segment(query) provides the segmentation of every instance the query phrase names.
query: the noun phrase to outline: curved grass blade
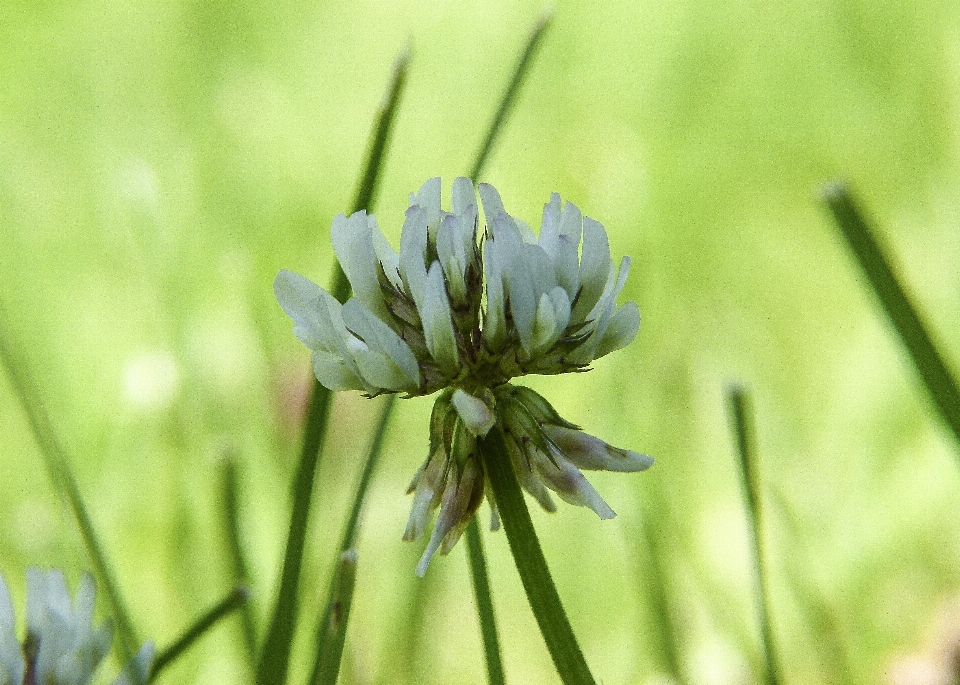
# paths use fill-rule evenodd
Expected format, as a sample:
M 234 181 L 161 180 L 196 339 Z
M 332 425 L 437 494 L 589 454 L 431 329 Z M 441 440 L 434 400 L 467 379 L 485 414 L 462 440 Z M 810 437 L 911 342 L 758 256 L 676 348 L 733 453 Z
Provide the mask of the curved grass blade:
M 532 63 L 533 58 L 542 39 L 552 20 L 552 10 L 545 10 L 540 16 L 531 31 L 528 41 L 506 90 L 503 95 L 496 113 L 475 160 L 470 176 L 475 183 L 479 181 L 479 177 L 494 143 L 497 139 L 526 74 Z
M 224 531 L 232 565 L 233 581 L 239 585 L 249 582 L 249 572 L 240 536 L 239 515 L 239 493 L 236 464 L 231 454 L 223 463 L 221 477 L 221 505 L 223 509 Z M 256 668 L 256 631 L 254 618 L 250 602 L 243 603 L 241 617 L 248 664 L 252 670 Z
M 200 618 L 191 626 L 169 647 L 158 654 L 152 666 L 149 681 L 154 681 L 161 671 L 178 658 L 209 630 L 230 613 L 235 610 L 243 607 L 249 599 L 249 589 L 244 586 L 237 586 L 220 602 Z
M 304 544 L 315 476 L 320 456 L 320 451 L 327 429 L 331 393 L 314 380 L 310 399 L 300 460 L 293 482 L 293 504 L 279 591 L 261 653 L 256 679 L 257 685 L 280 685 L 286 681 L 290 653 L 297 616 L 297 599 Z M 408 71 L 410 53 L 407 49 L 395 63 L 387 97 L 379 112 L 372 136 L 365 172 L 357 192 L 354 210 L 367 209 L 372 204 L 390 132 Z M 338 264 L 331 293 L 340 301 L 346 300 L 349 293 L 349 283 Z
M 833 182 L 824 187 L 822 194 L 838 226 L 900 338 L 939 412 L 960 445 L 960 388 L 930 336 L 916 307 L 912 304 L 866 220 L 858 208 L 845 184 L 841 182 Z
M 752 421 L 749 415 L 749 402 L 745 389 L 733 386 L 728 392 L 728 400 L 735 430 L 740 461 L 740 473 L 750 532 L 755 578 L 756 607 L 761 631 L 763 655 L 766 666 L 766 682 L 770 685 L 778 685 L 782 682 L 779 670 L 779 659 L 775 647 L 769 609 L 769 579 L 766 564 L 766 553 L 763 531 L 764 519 L 762 489 L 756 462 L 756 453 Z
M 122 663 L 128 662 L 136 652 L 140 644 L 114 574 L 92 522 L 77 483 L 70 468 L 66 452 L 59 440 L 46 412 L 39 392 L 28 372 L 25 362 L 15 354 L 8 331 L 4 329 L 6 319 L 4 311 L 0 308 L 0 359 L 7 371 L 13 389 L 26 415 L 48 472 L 57 490 L 67 501 L 76 522 L 85 547 L 90 557 L 97 578 L 109 600 L 120 640 L 114 646 Z
M 568 620 L 551 577 L 508 454 L 500 425 L 494 425 L 485 438 L 478 439 L 478 445 L 490 480 L 511 551 L 530 604 L 563 685 L 596 685 Z

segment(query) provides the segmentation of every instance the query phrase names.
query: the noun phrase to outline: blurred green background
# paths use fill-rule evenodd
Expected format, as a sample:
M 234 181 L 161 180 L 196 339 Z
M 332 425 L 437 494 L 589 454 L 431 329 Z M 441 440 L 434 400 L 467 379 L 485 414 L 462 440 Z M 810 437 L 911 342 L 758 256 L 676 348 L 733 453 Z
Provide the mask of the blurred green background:
M 586 508 L 532 513 L 563 599 L 595 675 L 606 684 L 665 682 L 667 641 L 651 611 L 652 537 L 687 680 L 703 684 L 759 682 L 758 632 L 751 603 L 749 549 L 724 392 L 731 380 L 752 388 L 769 511 L 774 623 L 787 683 L 949 683 L 945 668 L 960 637 L 960 494 L 957 452 L 816 194 L 819 183 L 839 175 L 850 180 L 954 367 L 960 355 L 960 6 L 945 2 L 872 3 L 865 0 L 576 2 L 563 0 L 482 180 L 496 184 L 509 211 L 535 225 L 552 190 L 607 226 L 613 253 L 634 259 L 624 297 L 638 301 L 644 319 L 637 341 L 584 375 L 530 380 L 565 416 L 612 443 L 652 454 L 658 463 L 645 475 L 595 474 L 590 479 L 620 516 L 602 523 Z M 389 2 L 7 0 L 0 5 L 0 296 L 10 343 L 26 362 L 73 464 L 141 634 L 165 644 L 231 586 L 217 482 L 225 459 L 235 459 L 242 475 L 242 521 L 258 617 L 271 605 L 284 539 L 309 357 L 273 298 L 271 282 L 281 267 L 330 282 L 330 219 L 349 208 L 393 60 L 409 40 L 415 52 L 375 208 L 381 227 L 396 245 L 408 194 L 429 177 L 466 174 L 539 6 L 519 1 Z M 342 683 L 482 683 L 484 666 L 463 543 L 419 580 L 412 572 L 423 545 L 400 542 L 411 500 L 403 492 L 426 452 L 429 399 L 397 405 L 361 530 L 358 583 L 341 678 Z M 0 566 L 22 607 L 25 565 L 61 566 L 74 578 L 89 564 L 69 514 L 52 487 L 23 413 L 5 375 L 0 386 Z M 337 396 L 331 433 L 319 474 L 303 593 L 308 623 L 321 610 L 326 576 L 378 401 Z M 510 683 L 557 682 L 501 533 L 484 533 Z M 238 620 L 231 618 L 163 676 L 162 682 L 236 683 L 248 676 Z M 309 662 L 305 629 L 293 670 L 302 676 Z

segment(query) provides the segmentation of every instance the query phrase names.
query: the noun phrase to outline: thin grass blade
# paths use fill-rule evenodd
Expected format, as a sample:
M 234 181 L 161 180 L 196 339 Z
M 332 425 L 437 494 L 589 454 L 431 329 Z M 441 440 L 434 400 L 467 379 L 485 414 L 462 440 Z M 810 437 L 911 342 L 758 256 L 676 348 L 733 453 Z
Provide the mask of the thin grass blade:
M 541 14 L 531 31 L 528 41 L 515 69 L 507 88 L 502 97 L 498 108 L 476 157 L 470 176 L 477 183 L 494 144 L 504 124 L 525 76 L 532 64 L 533 58 L 552 20 L 553 12 L 548 9 Z
M 214 626 L 233 611 L 241 608 L 248 603 L 249 595 L 249 589 L 244 586 L 237 586 L 225 598 L 201 617 L 192 625 L 169 647 L 159 653 L 154 661 L 150 676 L 151 683 L 169 665 L 178 658 Z
M 316 660 L 317 667 L 310 681 L 314 685 L 333 685 L 337 682 L 345 640 L 346 631 L 355 583 L 357 558 L 356 549 L 348 549 L 341 554 L 336 570 L 334 588 L 331 595 L 332 601 L 330 609 L 326 616 L 325 633 L 318 645 L 321 651 Z
M 845 184 L 841 182 L 833 182 L 824 187 L 822 194 L 839 228 L 900 338 L 937 409 L 960 445 L 960 389 L 922 320 L 918 310 L 911 302 L 867 221 L 857 206 Z
M 388 423 L 397 395 L 389 395 L 386 399 L 374 434 L 354 497 L 347 523 L 344 529 L 338 551 L 343 554 L 354 547 L 364 501 L 374 472 L 382 452 L 382 446 Z M 330 627 L 336 619 L 337 608 L 341 599 L 337 594 L 342 591 L 337 577 L 342 573 L 341 564 L 333 569 L 328 585 L 330 590 L 326 606 L 316 629 L 317 641 L 315 662 L 310 682 L 315 684 L 330 671 L 329 659 L 335 659 L 339 665 L 343 646 L 342 637 L 335 631 L 331 631 Z M 341 639 L 338 649 L 327 642 L 332 639 Z M 346 623 L 346 615 L 342 620 Z
M 138 650 L 140 644 L 114 574 L 85 504 L 78 485 L 70 469 L 68 456 L 60 441 L 44 408 L 40 393 L 30 375 L 26 363 L 15 353 L 9 332 L 5 328 L 6 314 L 0 308 L 0 357 L 10 379 L 12 387 L 26 415 L 48 472 L 56 489 L 67 501 L 94 569 L 98 581 L 109 600 L 119 639 L 114 648 L 122 663 L 128 662 Z
M 468 555 L 475 594 L 487 669 L 488 685 L 505 685 L 505 676 L 503 667 L 492 599 L 482 541 L 479 525 L 475 516 L 468 525 L 466 533 Z
M 668 574 L 665 562 L 665 551 L 660 541 L 667 539 L 652 523 L 653 517 L 645 516 L 641 522 L 643 538 L 646 545 L 646 554 L 647 564 L 644 576 L 644 582 L 654 623 L 658 628 L 655 639 L 659 644 L 662 661 L 661 666 L 675 683 L 682 685 L 688 682 L 683 673 L 679 648 L 681 641 L 680 633 L 675 623 L 668 596 Z M 657 522 L 663 522 L 665 506 L 649 506 L 649 511 L 656 512 Z
M 762 488 L 758 471 L 752 420 L 747 393 L 742 387 L 731 387 L 728 392 L 728 400 L 733 421 L 740 461 L 740 474 L 749 527 L 755 576 L 755 602 L 761 631 L 763 656 L 766 667 L 766 682 L 770 685 L 778 685 L 782 682 L 779 669 L 779 660 L 774 640 L 769 608 L 769 579 L 766 561 Z
M 293 482 L 293 504 L 279 591 L 261 653 L 256 679 L 257 685 L 280 685 L 286 681 L 290 653 L 297 617 L 297 599 L 304 544 L 312 497 L 314 480 L 320 457 L 320 449 L 327 431 L 331 393 L 314 380 L 310 399 L 300 460 Z M 365 170 L 355 200 L 355 210 L 368 209 L 373 202 L 388 140 L 408 71 L 410 53 L 407 49 L 398 59 L 394 66 L 386 100 L 380 110 L 374 127 Z M 340 301 L 345 301 L 349 294 L 349 284 L 341 268 L 336 266 L 333 285 L 330 292 Z
M 224 460 L 221 475 L 221 502 L 225 537 L 230 556 L 233 580 L 238 585 L 243 585 L 249 582 L 250 576 L 240 535 L 239 512 L 239 492 L 236 462 L 230 455 Z M 245 602 L 241 608 L 242 626 L 248 664 L 252 669 L 256 669 L 256 647 L 257 643 L 255 622 L 250 602 Z

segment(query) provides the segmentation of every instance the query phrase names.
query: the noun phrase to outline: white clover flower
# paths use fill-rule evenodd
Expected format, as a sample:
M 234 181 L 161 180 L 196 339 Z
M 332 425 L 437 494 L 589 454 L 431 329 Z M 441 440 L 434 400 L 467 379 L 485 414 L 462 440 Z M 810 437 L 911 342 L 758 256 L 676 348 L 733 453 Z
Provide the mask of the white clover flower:
M 615 267 L 604 227 L 555 193 L 545 206 L 539 236 L 524 222 L 509 215 L 493 185 L 478 185 L 486 226 L 481 233 L 477 197 L 471 179 L 455 179 L 450 212 L 441 209 L 441 181 L 434 177 L 411 195 L 397 254 L 381 232 L 374 217 L 362 212 L 334 218 L 331 234 L 335 254 L 352 287 L 355 296 L 342 305 L 324 289 L 298 275 L 282 270 L 273 284 L 279 304 L 294 321 L 294 334 L 311 349 L 316 379 L 330 390 L 362 390 L 369 396 L 401 392 L 408 398 L 441 391 L 431 417 L 429 455 L 409 488 L 414 500 L 404 539 L 416 540 L 426 531 L 435 509 L 440 513 L 417 571 L 422 576 L 433 554 L 451 550 L 490 489 L 475 443 L 497 423 L 503 429 L 513 465 L 521 485 L 548 511 L 556 510 L 549 489 L 566 501 L 593 509 L 603 519 L 615 515 L 579 470 L 641 471 L 652 465 L 652 458 L 610 446 L 562 419 L 544 397 L 508 381 L 517 376 L 585 371 L 594 360 L 629 344 L 637 334 L 641 317 L 636 303 L 616 304 L 631 265 L 627 256 Z M 496 508 L 491 496 L 494 529 L 498 526 Z
M 27 591 L 26 638 L 22 645 L 17 639 L 14 609 L 5 581 L 0 574 L 0 685 L 87 685 L 109 648 L 112 640 L 112 627 L 107 621 L 94 629 L 92 618 L 95 600 L 95 584 L 91 575 L 84 573 L 75 597 L 71 603 L 66 581 L 61 571 L 27 568 Z M 145 682 L 153 654 L 153 643 L 146 643 L 131 664 L 139 677 L 135 680 L 115 680 L 114 685 Z

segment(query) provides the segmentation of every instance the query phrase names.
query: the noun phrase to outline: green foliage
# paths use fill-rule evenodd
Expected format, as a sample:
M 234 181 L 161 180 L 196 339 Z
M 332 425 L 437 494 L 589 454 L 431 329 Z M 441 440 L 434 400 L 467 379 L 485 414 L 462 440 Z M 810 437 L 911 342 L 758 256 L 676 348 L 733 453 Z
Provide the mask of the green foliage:
M 590 476 L 619 517 L 603 523 L 581 510 L 531 513 L 565 607 L 598 682 L 639 683 L 674 667 L 691 682 L 732 682 L 751 669 L 757 637 L 752 610 L 749 550 L 723 397 L 724 382 L 735 377 L 751 386 L 766 481 L 784 505 L 769 507 L 770 600 L 776 608 L 781 667 L 785 682 L 876 682 L 912 655 L 935 660 L 934 628 L 960 582 L 960 487 L 951 444 L 813 192 L 827 178 L 849 178 L 880 230 L 953 375 L 960 354 L 958 102 L 957 7 L 939 2 L 606 2 L 562 2 L 485 172 L 517 215 L 536 225 L 544 199 L 555 190 L 607 226 L 615 252 L 635 259 L 625 298 L 637 300 L 644 318 L 637 343 L 582 375 L 532 380 L 562 415 L 596 435 L 658 458 L 647 474 Z M 537 7 L 511 0 L 470 3 L 298 3 L 14 2 L 0 9 L 0 295 L 8 339 L 29 366 L 126 599 L 137 633 L 165 644 L 238 578 L 218 502 L 223 454 L 237 465 L 237 536 L 245 549 L 252 618 L 264 635 L 279 579 L 309 368 L 269 287 L 280 267 L 329 283 L 333 261 L 328 232 L 333 215 L 348 211 L 389 66 L 409 39 L 415 56 L 378 191 L 377 219 L 395 245 L 408 193 L 432 175 L 451 177 L 469 169 Z M 482 682 L 484 661 L 463 546 L 434 561 L 424 582 L 412 575 L 420 551 L 400 541 L 409 503 L 403 491 L 426 450 L 430 400 L 399 401 L 367 499 L 341 683 Z M 63 566 L 73 578 L 90 563 L 48 477 L 14 389 L 4 376 L 0 388 L 0 556 L 17 598 L 25 565 Z M 345 394 L 333 399 L 326 457 L 318 469 L 299 594 L 318 616 L 379 406 Z M 507 675 L 519 682 L 549 681 L 553 667 L 514 571 L 504 534 L 483 532 Z M 158 682 L 241 683 L 250 671 L 240 622 L 231 619 L 166 669 Z M 295 637 L 290 682 L 305 682 L 313 662 L 314 625 L 308 620 Z M 663 602 L 644 583 L 665 575 Z M 656 534 L 654 573 L 643 530 Z

